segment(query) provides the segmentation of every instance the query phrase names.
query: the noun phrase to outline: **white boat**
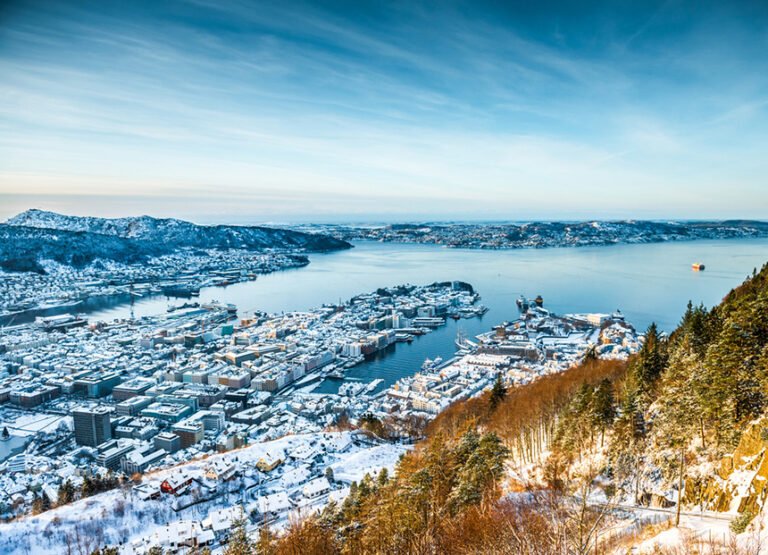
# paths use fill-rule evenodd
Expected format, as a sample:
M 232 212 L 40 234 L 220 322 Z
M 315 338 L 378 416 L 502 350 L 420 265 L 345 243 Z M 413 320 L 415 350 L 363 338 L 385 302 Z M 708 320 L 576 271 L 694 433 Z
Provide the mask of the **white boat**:
M 41 310 L 64 308 L 72 308 L 82 304 L 82 300 L 54 299 L 42 302 L 37 305 L 37 308 Z

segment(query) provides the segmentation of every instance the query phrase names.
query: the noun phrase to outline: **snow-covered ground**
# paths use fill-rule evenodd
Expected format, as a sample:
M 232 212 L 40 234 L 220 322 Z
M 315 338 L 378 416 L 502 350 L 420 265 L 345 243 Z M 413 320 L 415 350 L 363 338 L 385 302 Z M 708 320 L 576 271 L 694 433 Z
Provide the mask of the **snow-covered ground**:
M 141 552 L 153 541 L 161 541 L 177 523 L 198 523 L 225 507 L 242 504 L 248 513 L 258 507 L 257 499 L 276 488 L 288 495 L 292 507 L 271 518 L 273 527 L 280 528 L 288 522 L 289 516 L 299 510 L 303 515 L 320 509 L 332 498 L 340 501 L 347 493 L 349 482 L 361 479 L 367 473 L 374 474 L 383 468 L 393 471 L 398 459 L 410 448 L 403 445 L 373 442 L 363 435 L 353 432 L 320 432 L 309 434 L 294 435 L 193 461 L 179 466 L 146 474 L 139 489 L 128 487 L 99 494 L 43 513 L 0 525 L 0 553 L 5 555 L 52 554 L 66 553 L 70 550 L 88 552 L 100 545 L 128 545 L 150 538 L 138 551 L 125 550 L 132 553 Z M 154 500 L 146 498 L 148 493 L 159 492 L 163 481 L 173 481 L 181 476 L 193 479 L 189 490 L 179 497 L 164 493 Z M 330 465 L 334 478 L 329 492 L 309 498 L 303 487 L 310 481 L 324 475 Z M 206 474 L 216 463 L 221 469 L 233 464 L 237 470 L 235 477 L 225 483 Z M 272 471 L 261 472 L 256 466 L 270 454 L 285 461 Z M 287 474 L 292 477 L 293 487 L 286 487 L 283 478 Z M 309 470 L 295 473 L 300 467 Z M 260 522 L 256 514 L 253 522 Z

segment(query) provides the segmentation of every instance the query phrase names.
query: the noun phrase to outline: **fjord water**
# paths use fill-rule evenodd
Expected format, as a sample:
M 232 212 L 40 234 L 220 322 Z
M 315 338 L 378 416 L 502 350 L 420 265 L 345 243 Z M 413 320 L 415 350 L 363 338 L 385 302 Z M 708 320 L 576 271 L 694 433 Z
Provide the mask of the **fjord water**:
M 437 281 L 461 280 L 471 283 L 482 296 L 481 303 L 491 309 L 481 318 L 449 320 L 445 326 L 408 344 L 396 344 L 347 372 L 348 378 L 369 380 L 383 378 L 382 387 L 418 370 L 425 358 L 452 357 L 455 350 L 454 341 L 459 330 L 471 337 L 505 320 L 512 320 L 518 316 L 515 300 L 521 294 L 531 297 L 542 294 L 546 308 L 558 313 L 581 312 L 611 312 L 619 308 L 638 329 L 643 329 L 654 320 L 666 332 L 675 328 L 689 300 L 711 306 L 768 260 L 768 239 L 738 239 L 592 247 L 507 250 L 452 249 L 436 246 L 369 242 L 358 242 L 352 250 L 312 255 L 310 266 L 261 276 L 256 281 L 240 283 L 223 288 L 208 288 L 201 291 L 200 301 L 216 300 L 236 304 L 241 316 L 256 310 L 274 312 L 303 310 L 338 301 L 385 286 L 407 283 L 425 284 Z M 163 313 L 170 304 L 181 304 L 181 300 L 155 297 L 137 300 L 134 307 L 135 316 Z M 91 312 L 91 320 L 126 317 L 131 309 L 123 305 Z M 336 391 L 339 382 L 325 381 L 316 392 Z M 694 272 L 690 267 L 694 261 L 706 264 L 706 271 Z

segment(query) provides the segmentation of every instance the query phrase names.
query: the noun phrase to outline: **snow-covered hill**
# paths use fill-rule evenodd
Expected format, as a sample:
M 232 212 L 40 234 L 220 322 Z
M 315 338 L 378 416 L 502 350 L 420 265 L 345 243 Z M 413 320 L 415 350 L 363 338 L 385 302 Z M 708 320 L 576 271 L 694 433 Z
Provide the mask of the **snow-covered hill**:
M 84 232 L 163 244 L 170 249 L 183 247 L 204 248 L 233 248 L 259 250 L 268 249 L 299 249 L 307 251 L 323 251 L 350 248 L 349 243 L 323 235 L 257 226 L 233 226 L 227 225 L 205 226 L 177 219 L 163 219 L 146 216 L 111 219 L 94 217 L 72 216 L 34 209 L 30 209 L 8 220 L 7 225 L 67 231 Z
M 348 494 L 350 481 L 360 481 L 366 473 L 374 475 L 383 467 L 392 473 L 399 458 L 410 447 L 389 443 L 377 443 L 357 434 L 348 432 L 319 432 L 288 436 L 145 474 L 141 487 L 134 488 L 130 485 L 81 499 L 36 515 L 0 524 L 0 553 L 11 555 L 45 553 L 54 555 L 72 553 L 91 553 L 97 546 L 121 546 L 121 553 L 145 553 L 154 545 L 168 549 L 169 530 L 185 522 L 188 529 L 214 512 L 234 506 L 243 506 L 247 514 L 259 511 L 260 499 L 272 493 L 282 492 L 290 503 L 275 514 L 271 526 L 275 531 L 283 528 L 299 514 L 310 514 L 326 505 L 332 499 L 341 500 Z M 290 456 L 276 469 L 268 473 L 257 471 L 257 461 L 268 453 L 295 454 L 313 451 L 321 462 L 312 463 Z M 317 477 L 323 477 L 328 466 L 333 469 L 334 479 L 329 493 L 308 498 L 304 493 L 305 484 Z M 180 496 L 160 492 L 162 481 L 182 476 L 191 480 L 191 490 Z M 207 470 L 216 464 L 236 469 L 234 477 L 225 482 L 207 476 Z M 305 479 L 292 479 L 290 488 L 285 485 L 287 477 L 297 469 L 307 469 Z M 153 500 L 146 495 L 154 491 L 160 496 Z M 41 484 L 53 493 L 57 486 Z M 79 476 L 67 476 L 79 484 Z

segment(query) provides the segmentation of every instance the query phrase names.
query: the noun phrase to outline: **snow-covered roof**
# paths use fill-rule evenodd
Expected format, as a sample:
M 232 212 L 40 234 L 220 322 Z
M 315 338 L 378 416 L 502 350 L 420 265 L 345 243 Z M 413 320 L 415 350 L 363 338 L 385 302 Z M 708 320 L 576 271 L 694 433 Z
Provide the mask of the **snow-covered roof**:
M 329 490 L 330 489 L 330 485 L 328 481 L 325 477 L 321 477 L 313 480 L 309 482 L 305 485 L 303 489 L 303 493 L 305 497 L 313 497 Z
M 268 513 L 278 513 L 291 509 L 291 504 L 286 492 L 278 492 L 273 494 L 259 497 L 256 500 L 259 513 L 263 514 Z
M 207 518 L 203 520 L 202 524 L 204 528 L 210 529 L 215 532 L 219 532 L 227 530 L 231 528 L 234 522 L 245 517 L 244 511 L 241 505 L 234 505 L 234 506 L 212 511 L 209 513 Z

